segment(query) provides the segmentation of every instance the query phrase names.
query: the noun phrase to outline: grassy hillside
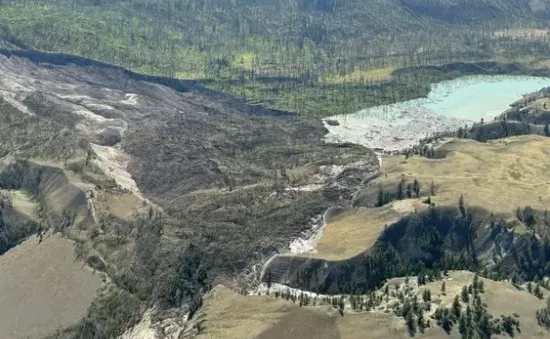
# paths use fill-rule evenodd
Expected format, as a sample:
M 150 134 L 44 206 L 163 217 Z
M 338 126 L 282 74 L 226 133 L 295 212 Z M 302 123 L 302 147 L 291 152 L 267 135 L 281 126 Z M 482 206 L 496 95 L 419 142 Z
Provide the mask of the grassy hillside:
M 440 147 L 437 151 L 443 159 L 428 159 L 420 157 L 412 157 L 408 159 L 401 157 L 385 159 L 382 171 L 385 177 L 371 184 L 372 201 L 376 200 L 378 187 L 393 194 L 392 187 L 397 187 L 401 179 L 410 184 L 416 178 L 420 184 L 422 197 L 432 196 L 432 201 L 437 206 L 455 206 L 458 202 L 458 198 L 461 194 L 469 206 L 481 206 L 498 215 L 513 215 L 520 202 L 542 211 L 549 206 L 550 202 L 544 199 L 549 189 L 545 175 L 550 168 L 550 164 L 545 161 L 550 140 L 540 136 L 511 137 L 507 142 L 499 140 L 482 143 L 469 140 L 451 140 Z M 434 192 L 430 193 L 432 180 L 434 184 Z M 506 192 L 506 194 L 497 194 L 497 192 Z M 408 188 L 405 183 L 404 192 Z
M 314 258 L 330 260 L 343 260 L 351 258 L 362 253 L 367 249 L 373 246 L 385 228 L 401 218 L 416 211 L 421 212 L 426 210 L 428 206 L 420 201 L 406 200 L 401 201 L 396 201 L 379 208 L 354 208 L 346 210 L 327 221 L 327 225 L 323 229 L 319 237 L 315 253 L 310 253 L 303 255 L 308 258 Z
M 316 308 L 301 308 L 297 304 L 280 299 L 270 298 L 266 296 L 246 296 L 238 294 L 224 286 L 216 286 L 205 298 L 204 305 L 196 319 L 198 328 L 202 329 L 196 338 L 205 339 L 223 338 L 232 339 L 245 339 L 296 338 L 311 337 L 329 339 L 338 337 L 337 321 L 339 316 L 335 310 L 331 310 L 328 306 Z M 190 327 L 193 331 L 197 328 Z
M 478 2 L 460 1 L 332 1 L 295 0 L 291 1 L 188 1 L 124 0 L 112 1 L 43 0 L 39 1 L 3 1 L 0 5 L 0 38 L 5 48 L 29 48 L 77 54 L 130 68 L 138 72 L 199 80 L 205 85 L 278 108 L 316 115 L 329 115 L 353 111 L 366 106 L 395 101 L 400 98 L 417 95 L 418 80 L 384 87 L 379 85 L 391 79 L 391 70 L 399 67 L 466 61 L 501 60 L 543 65 L 548 55 L 548 35 L 544 29 L 536 30 L 536 34 L 517 34 L 518 26 L 524 32 L 543 26 L 548 14 L 548 8 L 534 5 L 525 0 L 489 1 Z
M 550 189 L 545 175 L 550 169 L 550 164 L 545 161 L 548 157 L 547 151 L 550 146 L 550 139 L 539 136 L 510 137 L 506 143 L 500 140 L 481 143 L 470 140 L 457 139 L 446 142 L 437 149 L 440 159 L 429 159 L 421 157 L 389 156 L 383 158 L 380 177 L 370 182 L 367 188 L 356 196 L 355 205 L 364 206 L 347 211 L 329 220 L 318 243 L 318 252 L 307 256 L 332 260 L 348 259 L 357 255 L 373 245 L 384 230 L 385 226 L 391 225 L 405 215 L 428 210 L 428 205 L 421 203 L 431 195 L 431 202 L 437 206 L 456 207 L 461 194 L 468 206 L 479 206 L 500 217 L 516 219 L 516 209 L 530 206 L 536 210 L 543 211 L 550 207 L 550 202 L 546 199 Z M 404 200 L 398 200 L 381 207 L 376 207 L 381 189 L 395 198 L 401 180 Z M 411 194 L 415 195 L 412 187 L 416 179 L 419 184 L 420 199 L 406 199 L 411 184 Z M 517 231 L 522 232 L 526 227 L 518 225 Z
M 483 143 L 458 139 L 449 140 L 437 149 L 435 158 L 396 156 L 384 157 L 380 175 L 366 184 L 355 196 L 353 203 L 356 207 L 328 219 L 318 241 L 317 253 L 299 257 L 279 256 L 270 261 L 263 280 L 286 284 L 294 287 L 331 294 L 346 293 L 366 293 L 396 275 L 431 275 L 444 270 L 457 269 L 477 270 L 494 279 L 508 278 L 518 281 L 531 281 L 547 275 L 548 250 L 547 241 L 549 234 L 546 212 L 550 204 L 545 198 L 548 194 L 548 183 L 546 179 L 548 139 L 541 136 L 523 136 Z
M 71 326 L 79 322 L 86 314 L 87 309 L 94 298 L 96 291 L 102 286 L 102 280 L 99 274 L 95 274 L 81 263 L 73 259 L 73 243 L 59 235 L 49 234 L 41 240 L 37 237 L 32 237 L 0 257 L 0 267 L 5 277 L 0 283 L 0 299 L 4 305 L 11 305 L 0 309 L 0 335 L 4 338 L 16 338 L 27 337 L 36 338 L 57 330 L 61 327 Z
M 546 330 L 536 322 L 535 312 L 545 307 L 545 302 L 529 292 L 527 286 L 515 286 L 507 282 L 496 282 L 488 279 L 476 278 L 473 273 L 465 271 L 450 271 L 447 275 L 425 284 L 419 284 L 415 277 L 390 279 L 383 288 L 370 295 L 336 297 L 337 300 L 344 300 L 343 312 L 339 314 L 340 306 L 333 307 L 331 299 L 323 296 L 306 298 L 296 294 L 296 299 L 276 294 L 272 291 L 269 295 L 255 296 L 246 296 L 240 295 L 222 286 L 217 287 L 205 297 L 203 309 L 199 312 L 185 338 L 191 338 L 193 332 L 198 332 L 197 338 L 222 339 L 243 338 L 256 339 L 276 338 L 295 339 L 303 338 L 305 330 L 308 337 L 324 338 L 357 339 L 364 338 L 367 333 L 369 338 L 379 339 L 400 338 L 404 339 L 413 337 L 422 339 L 465 338 L 457 322 L 449 334 L 441 327 L 436 318 L 437 309 L 452 309 L 454 298 L 458 296 L 462 315 L 467 317 L 467 306 L 471 308 L 470 312 L 479 309 L 485 316 L 490 317 L 491 325 L 502 321 L 502 316 L 511 316 L 519 321 L 519 330 L 513 329 L 513 338 L 544 338 L 548 336 Z M 424 328 L 410 332 L 403 313 L 406 303 L 422 308 Z M 482 281 L 483 291 L 471 291 L 466 302 L 461 299 L 463 289 L 468 286 L 472 286 L 475 280 Z M 471 319 L 467 325 L 472 330 L 479 328 L 475 322 L 479 322 L 477 310 L 475 320 Z M 476 308 L 474 300 L 478 295 L 483 304 Z M 493 336 L 501 338 L 511 337 L 505 332 Z M 425 299 L 426 291 L 430 291 L 430 297 Z M 445 292 L 441 291 L 441 285 L 445 283 Z M 417 323 L 418 317 L 414 316 L 413 320 Z M 372 301 L 374 306 L 368 306 Z

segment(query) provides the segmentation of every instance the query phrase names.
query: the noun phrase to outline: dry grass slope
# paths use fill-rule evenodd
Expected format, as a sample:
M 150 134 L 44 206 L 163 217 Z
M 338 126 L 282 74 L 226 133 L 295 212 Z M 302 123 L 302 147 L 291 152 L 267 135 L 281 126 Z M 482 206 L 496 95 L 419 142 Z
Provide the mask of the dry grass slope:
M 463 194 L 466 204 L 470 206 L 480 206 L 496 214 L 513 215 L 517 207 L 529 205 L 535 209 L 544 210 L 550 206 L 550 181 L 547 176 L 550 171 L 550 139 L 539 136 L 530 135 L 510 138 L 506 141 L 498 140 L 482 143 L 470 140 L 452 140 L 441 146 L 440 151 L 446 153 L 446 158 L 437 160 L 418 157 L 413 157 L 406 160 L 402 157 L 389 157 L 384 159 L 383 172 L 387 174 L 387 178 L 380 178 L 374 185 L 382 185 L 387 188 L 396 187 L 401 178 L 410 181 L 416 179 L 420 182 L 423 195 L 428 195 L 431 181 L 436 185 L 436 194 L 431 200 L 438 206 L 456 206 L 460 195 Z
M 235 293 L 225 287 L 217 286 L 205 299 L 205 306 L 195 319 L 203 325 L 203 332 L 197 338 L 210 339 L 229 339 L 233 338 L 252 339 L 299 338 L 377 339 L 410 338 L 403 319 L 397 316 L 392 312 L 386 313 L 382 310 L 358 313 L 347 311 L 342 318 L 333 310 L 327 307 L 301 307 L 289 301 L 263 296 L 245 296 Z M 538 338 L 549 338 L 550 334 L 536 323 L 535 311 L 545 306 L 545 301 L 539 299 L 532 294 L 518 288 L 507 282 L 498 282 L 481 278 L 484 283 L 485 291 L 482 295 L 482 301 L 487 304 L 487 311 L 496 318 L 515 313 L 519 316 L 521 333 L 514 335 L 517 339 Z M 445 278 L 446 294 L 441 293 L 441 281 L 432 282 L 415 290 L 420 299 L 424 290 L 429 289 L 432 294 L 432 310 L 429 314 L 433 313 L 437 307 L 447 308 L 451 307 L 454 297 L 460 294 L 463 287 L 472 284 L 474 274 L 467 271 L 453 271 Z M 456 329 L 449 336 L 432 321 L 432 326 L 423 333 L 417 333 L 415 338 L 428 339 L 461 338 Z M 387 283 L 404 285 L 405 278 L 394 278 Z M 545 298 L 549 292 L 544 290 Z
M 205 329 L 197 338 L 202 339 L 276 339 L 301 339 L 306 337 L 323 339 L 338 338 L 338 332 L 336 327 L 337 313 L 327 307 L 309 308 L 301 308 L 292 302 L 281 299 L 275 299 L 265 296 L 244 296 L 236 293 L 222 286 L 217 286 L 205 297 L 204 306 L 197 318 Z
M 380 234 L 384 229 L 386 225 L 390 225 L 396 221 L 401 217 L 417 210 L 419 212 L 428 208 L 418 200 L 408 199 L 410 200 L 397 201 L 383 207 L 377 208 L 368 208 L 350 209 L 337 216 L 334 220 L 330 220 L 324 228 L 317 244 L 316 252 L 304 255 L 310 258 L 317 258 L 329 260 L 342 260 L 350 258 L 361 253 L 366 249 L 374 245 Z
M 507 282 L 498 282 L 481 278 L 484 283 L 484 288 L 485 292 L 482 295 L 482 301 L 488 305 L 487 311 L 496 318 L 502 315 L 511 315 L 516 312 L 519 316 L 521 333 L 516 334 L 515 338 L 546 338 L 550 337 L 550 333 L 538 325 L 536 319 L 535 314 L 537 310 L 545 307 L 545 301 L 538 298 L 524 290 L 520 290 L 513 285 Z M 473 273 L 466 271 L 449 272 L 449 278 L 446 279 L 446 291 L 445 295 L 441 295 L 441 282 L 435 282 L 429 283 L 426 287 L 432 292 L 432 299 L 440 299 L 440 307 L 451 308 L 455 296 L 460 294 L 463 287 L 471 284 L 474 276 Z M 548 291 L 544 290 L 545 297 L 548 297 Z M 453 333 L 459 337 L 459 334 Z
M 3 275 L 0 279 L 0 304 L 5 306 L 0 309 L 0 337 L 8 339 L 35 338 L 73 324 L 86 314 L 87 309 L 101 285 L 101 278 L 73 259 L 73 243 L 56 235 L 47 236 L 40 244 L 36 237 L 32 237 L 0 257 L 0 271 Z
M 421 186 L 421 196 L 425 199 L 430 193 L 431 181 L 435 184 L 436 194 L 431 200 L 438 206 L 456 206 L 462 193 L 467 206 L 480 206 L 495 214 L 510 218 L 514 217 L 517 208 L 528 206 L 541 211 L 550 208 L 550 180 L 547 175 L 550 171 L 550 139 L 539 136 L 530 135 L 481 143 L 471 140 L 449 140 L 438 149 L 447 155 L 442 159 L 428 159 L 421 157 L 388 156 L 383 158 L 382 175 L 370 183 L 363 193 L 372 201 L 376 201 L 376 197 L 381 186 L 388 192 L 394 192 L 400 180 L 405 179 L 408 183 L 417 178 Z M 318 242 L 317 252 L 307 256 L 331 260 L 342 260 L 353 257 L 373 245 L 386 225 L 390 225 L 401 217 L 416 210 L 420 212 L 427 207 L 418 199 L 394 202 L 381 208 L 362 208 L 347 211 L 326 225 Z

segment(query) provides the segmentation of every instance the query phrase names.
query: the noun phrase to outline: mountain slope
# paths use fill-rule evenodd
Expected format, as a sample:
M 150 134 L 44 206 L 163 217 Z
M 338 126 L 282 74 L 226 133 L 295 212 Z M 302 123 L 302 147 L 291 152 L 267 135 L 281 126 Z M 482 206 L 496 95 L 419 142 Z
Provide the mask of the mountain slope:
M 376 157 L 370 150 L 354 145 L 327 145 L 321 140 L 326 132 L 320 121 L 247 104 L 189 82 L 138 75 L 116 67 L 73 56 L 2 50 L 0 54 L 0 116 L 1 162 L 0 187 L 10 192 L 24 191 L 38 204 L 33 214 L 40 226 L 30 229 L 5 250 L 35 231 L 44 236 L 60 232 L 75 242 L 75 256 L 106 277 L 106 283 L 98 293 L 84 320 L 60 335 L 64 337 L 104 338 L 119 335 L 153 305 L 156 313 L 170 310 L 177 319 L 198 305 L 201 294 L 214 283 L 221 282 L 236 287 L 246 287 L 259 277 L 254 266 L 278 251 L 285 251 L 290 241 L 311 228 L 313 219 L 336 201 L 348 202 L 356 184 L 379 166 Z
M 510 0 L 347 1 L 167 1 L 45 0 L 0 2 L 0 38 L 0 73 L 0 253 L 14 272 L 25 272 L 26 262 L 14 259 L 19 249 L 40 246 L 39 254 L 56 250 L 49 240 L 58 234 L 74 242 L 74 259 L 92 269 L 103 282 L 98 291 L 74 289 L 87 295 L 68 320 L 44 329 L 49 338 L 131 338 L 143 331 L 151 337 L 227 337 L 276 338 L 284 335 L 306 337 L 311 330 L 323 337 L 355 338 L 370 329 L 378 337 L 409 336 L 400 316 L 418 336 L 459 336 L 448 328 L 450 299 L 466 284 L 473 278 L 471 273 L 446 271 L 468 269 L 495 280 L 511 279 L 512 284 L 485 280 L 498 293 L 467 292 L 461 307 L 475 308 L 475 320 L 466 319 L 471 330 L 506 335 L 520 335 L 512 311 L 498 301 L 508 295 L 530 306 L 514 305 L 520 317 L 526 317 L 524 336 L 547 334 L 534 314 L 544 304 L 524 280 L 548 286 L 550 252 L 545 181 L 547 138 L 522 137 L 505 144 L 452 141 L 439 147 L 434 158 L 395 156 L 384 158 L 384 178 L 374 151 L 352 144 L 324 144 L 325 129 L 320 121 L 299 113 L 328 115 L 423 94 L 433 79 L 455 77 L 482 64 L 492 66 L 487 72 L 529 73 L 547 60 L 549 35 L 544 25 L 549 13 L 544 3 Z M 436 292 L 442 279 L 449 282 L 449 298 L 442 292 L 426 312 L 438 326 L 421 321 L 419 285 L 425 283 Z M 545 102 L 530 103 L 535 96 L 509 113 L 517 115 L 530 111 L 521 128 L 544 121 Z M 296 247 L 325 221 L 329 222 L 316 254 L 300 255 Z M 44 298 L 36 309 L 54 309 L 52 320 L 61 315 L 62 298 Z M 235 295 L 268 290 L 273 285 L 272 297 L 290 299 L 295 303 Z M 72 55 L 37 52 L 32 49 L 79 54 L 148 74 L 139 74 L 111 65 Z M 306 308 L 313 300 L 305 291 L 323 292 L 321 309 Z M 34 259 L 37 277 L 53 266 Z M 68 278 L 81 279 L 73 264 L 64 263 Z M 478 64 L 453 63 L 449 66 L 413 67 L 418 65 L 489 60 Z M 25 289 L 25 273 L 9 285 Z M 211 89 L 220 89 L 240 96 L 239 100 Z M 416 177 L 420 182 L 422 195 L 413 184 Z M 487 175 L 465 175 L 486 170 Z
M 430 159 L 419 157 L 391 156 L 383 158 L 382 175 L 370 181 L 354 198 L 355 208 L 333 218 L 335 222 L 329 222 L 319 241 L 319 252 L 305 257 L 277 257 L 269 263 L 266 275 L 274 282 L 331 294 L 340 293 L 366 292 L 393 275 L 420 274 L 424 271 L 447 269 L 486 269 L 486 276 L 507 277 L 517 274 L 527 280 L 548 275 L 545 269 L 547 261 L 545 239 L 549 236 L 544 212 L 550 205 L 546 198 L 549 188 L 545 175 L 548 171 L 547 150 L 550 139 L 539 136 L 512 137 L 505 143 L 499 140 L 482 144 L 471 140 L 450 140 L 437 149 L 440 158 Z M 526 255 L 523 241 L 527 242 L 537 254 L 530 257 L 538 264 L 524 264 L 522 257 Z M 372 271 L 366 267 L 378 267 Z
M 38 1 L 5 1 L 0 4 L 0 39 L 4 47 L 41 50 L 76 54 L 119 65 L 139 72 L 201 81 L 204 85 L 274 107 L 312 115 L 328 115 L 353 111 L 365 107 L 397 100 L 405 92 L 415 92 L 415 85 L 426 81 L 416 78 L 409 84 L 392 84 L 389 89 L 375 86 L 392 80 L 392 71 L 405 66 L 448 63 L 459 61 L 517 61 L 530 65 L 543 65 L 548 55 L 548 31 L 545 26 L 549 8 L 544 2 L 523 0 L 447 1 L 319 1 L 303 0 L 281 1 L 188 1 L 127 0 L 108 1 L 42 0 Z

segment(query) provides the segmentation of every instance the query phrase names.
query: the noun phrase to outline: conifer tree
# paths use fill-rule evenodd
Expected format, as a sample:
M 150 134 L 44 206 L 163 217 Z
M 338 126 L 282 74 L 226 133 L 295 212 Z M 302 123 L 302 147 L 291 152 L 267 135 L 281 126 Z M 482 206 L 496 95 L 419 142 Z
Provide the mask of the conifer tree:
M 468 330 L 467 318 L 466 317 L 464 314 L 461 314 L 459 321 L 459 332 L 462 336 L 463 338 L 466 337 Z
M 476 292 L 478 290 L 479 278 L 480 277 L 476 274 L 475 273 L 473 280 L 473 288 Z
M 415 194 L 416 198 L 420 197 L 420 185 L 417 179 L 414 179 L 413 186 L 413 190 Z
M 537 283 L 535 288 L 533 292 L 533 293 L 537 298 L 541 299 L 543 298 L 543 294 L 541 290 L 540 285 L 541 284 Z
M 382 187 L 380 187 L 378 193 L 377 203 L 377 207 L 382 207 L 385 203 L 385 196 L 384 191 Z
M 459 199 L 459 204 L 458 202 L 459 209 L 463 217 L 467 216 L 466 215 L 466 213 L 464 205 L 464 198 L 462 194 Z
M 423 293 L 423 300 L 424 302 L 428 302 L 431 301 L 431 292 L 430 290 L 426 288 Z
M 402 179 L 399 183 L 397 189 L 397 199 L 400 200 L 404 199 L 404 180 Z
M 412 198 L 413 192 L 412 185 L 413 184 L 409 183 L 408 182 L 406 190 L 407 198 Z
M 469 301 L 469 295 L 468 290 L 466 286 L 463 286 L 461 293 L 461 298 L 463 302 L 468 303 Z
M 415 337 L 414 336 L 416 332 L 416 325 L 413 317 L 413 313 L 411 312 L 409 312 L 406 316 L 406 322 L 409 333 L 411 337 Z
M 461 306 L 458 295 L 456 295 L 453 302 L 452 309 L 454 317 L 457 319 L 460 317 L 461 313 Z
M 343 314 L 345 307 L 345 302 L 343 297 L 342 296 L 339 300 L 338 305 L 339 311 L 341 315 L 342 317 L 343 315 Z
M 443 316 L 441 322 L 441 327 L 448 333 L 450 333 L 452 329 L 453 325 L 448 309 L 446 309 L 443 314 Z

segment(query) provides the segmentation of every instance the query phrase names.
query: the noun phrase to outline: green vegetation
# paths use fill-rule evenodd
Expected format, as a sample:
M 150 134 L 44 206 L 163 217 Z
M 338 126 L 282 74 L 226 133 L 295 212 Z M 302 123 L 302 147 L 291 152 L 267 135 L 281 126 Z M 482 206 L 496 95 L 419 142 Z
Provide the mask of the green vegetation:
M 429 275 L 437 276 L 448 270 L 483 270 L 486 276 L 495 279 L 512 279 L 512 281 L 531 281 L 550 274 L 549 268 L 550 248 L 547 240 L 541 241 L 537 240 L 534 234 L 515 235 L 507 230 L 509 227 L 504 219 L 490 215 L 481 209 L 466 208 L 463 200 L 455 210 L 445 207 L 430 207 L 428 211 L 403 218 L 386 228 L 368 254 L 356 257 L 343 262 L 327 262 L 328 266 L 320 281 L 319 275 L 321 263 L 313 264 L 299 271 L 293 283 L 294 286 L 324 293 L 364 294 L 378 288 L 385 280 L 396 276 Z M 504 239 L 510 239 L 508 255 L 501 250 L 494 249 L 492 261 L 495 265 L 489 270 L 485 269 L 487 262 L 479 257 L 485 249 L 479 239 L 492 239 L 502 247 Z M 534 222 L 540 227 L 533 227 L 537 234 L 547 239 L 546 224 L 540 217 Z M 483 290 L 483 284 L 478 285 L 476 280 L 477 290 Z M 445 293 L 444 281 L 440 290 Z M 467 297 L 464 293 L 463 300 Z
M 429 303 L 424 304 L 419 302 L 416 294 L 414 297 L 408 298 L 403 298 L 404 300 L 403 304 L 396 312 L 397 315 L 403 317 L 405 320 L 407 329 L 411 337 L 414 337 L 417 332 L 424 332 L 425 328 L 428 327 L 427 322 L 424 316 L 424 312 L 429 310 Z
M 76 338 L 109 338 L 115 333 L 120 333 L 120 329 L 125 327 L 137 321 L 136 311 L 140 306 L 140 300 L 126 291 L 117 289 L 112 291 L 94 301 L 88 312 L 88 316 L 73 328 L 64 332 L 69 333 Z
M 412 183 L 406 181 L 403 177 L 399 182 L 396 189 L 395 193 L 389 192 L 385 192 L 383 186 L 379 187 L 377 198 L 376 206 L 381 207 L 395 200 L 402 200 L 407 199 L 420 198 L 421 189 L 419 181 L 415 178 Z M 429 196 L 426 204 L 431 205 L 430 201 L 431 201 Z
M 499 61 L 533 64 L 548 57 L 548 36 L 533 29 L 545 24 L 548 12 L 534 12 L 520 0 L 492 1 L 474 5 L 467 2 L 441 0 L 424 3 L 374 0 L 369 2 L 357 1 L 344 2 L 303 0 L 281 1 L 234 1 L 208 0 L 199 4 L 190 0 L 130 0 L 108 1 L 86 0 L 26 0 L 22 1 L 4 1 L 0 6 L 0 45 L 9 48 L 31 48 L 48 51 L 76 54 L 119 65 L 143 73 L 197 80 L 208 87 L 224 91 L 268 106 L 312 115 L 325 116 L 355 111 L 362 108 L 425 95 L 430 82 L 434 81 L 431 70 L 408 74 L 392 70 L 404 67 L 464 62 Z M 461 76 L 463 69 L 448 69 L 445 77 Z M 473 73 L 487 73 L 487 68 L 480 64 Z
M 23 190 L 36 201 L 39 224 L 14 225 L 0 217 L 0 254 L 42 228 L 62 232 L 75 241 L 75 255 L 89 266 L 108 275 L 109 281 L 80 323 L 51 337 L 98 339 L 118 337 L 154 306 L 192 319 L 202 306 L 204 294 L 220 281 L 247 287 L 258 280 L 256 267 L 311 227 L 312 220 L 334 205 L 353 205 L 358 188 L 366 184 L 368 172 L 378 169 L 375 154 L 356 145 L 325 145 L 322 140 L 325 131 L 320 121 L 303 115 L 326 116 L 425 95 L 431 82 L 469 74 L 532 74 L 531 64 L 546 59 L 550 49 L 547 36 L 525 37 L 507 29 L 541 28 L 548 16 L 512 0 L 472 4 L 465 1 L 344 1 L 158 0 L 27 0 L 0 2 L 0 45 L 10 49 L 34 49 L 75 54 L 126 67 L 136 72 L 185 79 L 247 99 L 253 106 L 193 86 L 193 82 L 162 81 L 186 90 L 178 93 L 145 83 L 144 77 L 108 70 L 92 63 L 83 76 L 78 66 L 55 66 L 35 81 L 63 85 L 67 79 L 79 85 L 73 90 L 98 103 L 118 106 L 110 114 L 87 106 L 91 113 L 109 119 L 116 114 L 127 130 L 114 140 L 120 152 L 130 156 L 127 169 L 147 200 L 117 186 L 98 165 L 100 155 L 91 144 L 94 123 L 80 125 L 84 119 L 66 107 L 76 104 L 46 86 L 21 98 L 30 115 L 3 99 L 0 103 L 0 158 L 13 157 L 0 172 L 0 189 Z M 467 198 L 453 191 L 453 206 L 435 206 L 431 198 L 436 192 L 433 179 L 444 188 L 448 181 L 417 175 L 380 188 L 377 201 L 380 208 L 396 198 L 400 203 L 428 195 L 423 210 L 389 224 L 368 254 L 337 262 L 309 260 L 290 276 L 292 286 L 332 294 L 349 294 L 353 310 L 370 310 L 385 301 L 373 291 L 395 276 L 417 276 L 422 285 L 450 269 L 477 270 L 494 279 L 512 278 L 515 284 L 550 275 L 550 248 L 547 218 L 534 205 L 520 208 L 513 222 L 481 208 L 469 208 Z M 439 310 L 436 319 L 447 332 L 458 322 L 461 333 L 513 333 L 520 325 L 508 316 L 492 325 L 479 297 L 484 288 L 477 282 L 457 295 L 452 308 Z M 423 302 L 403 296 L 397 314 L 403 317 L 411 335 L 426 328 L 425 305 L 432 299 L 431 292 L 424 293 Z M 138 199 L 142 211 L 134 201 L 126 219 L 109 209 L 110 200 Z M 413 148 L 406 158 L 419 154 L 433 160 L 439 155 L 432 147 Z M 346 305 L 343 297 L 326 300 L 343 315 Z M 306 306 L 317 301 L 306 296 L 285 296 Z M 108 88 L 113 96 L 106 99 L 87 86 Z M 527 232 L 516 234 L 509 231 L 515 223 L 526 225 Z M 462 135 L 489 139 L 475 127 Z M 260 105 L 297 112 L 303 116 L 265 110 Z M 120 98 L 135 92 L 139 100 L 130 105 Z M 489 254 L 480 238 L 499 244 Z M 505 121 L 499 122 L 508 137 L 511 126 Z M 23 74 L 36 76 L 21 63 Z M 66 197 L 69 203 L 60 203 L 59 196 Z M 444 281 L 440 292 L 447 293 Z
M 511 337 L 515 336 L 516 332 L 521 333 L 519 321 L 515 317 L 502 315 L 501 319 L 495 318 L 487 311 L 487 307 L 482 301 L 481 296 L 484 292 L 483 287 L 483 281 L 476 275 L 471 286 L 464 286 L 462 291 L 462 303 L 459 299 L 459 295 L 456 295 L 451 308 L 438 308 L 434 314 L 437 325 L 441 327 L 449 334 L 455 325 L 458 324 L 458 330 L 462 339 L 473 338 L 490 338 L 494 335 L 506 335 Z
M 359 259 L 352 265 L 346 262 L 341 264 L 332 263 L 328 277 L 318 285 L 311 287 L 325 293 L 365 293 L 379 286 L 386 279 L 397 276 L 406 276 L 424 274 L 439 276 L 444 270 L 476 269 L 478 265 L 471 235 L 471 229 L 474 222 L 479 222 L 484 219 L 483 214 L 477 211 L 471 211 L 465 216 L 455 214 L 444 208 L 431 208 L 428 212 L 405 217 L 386 229 L 382 234 L 370 254 Z M 312 279 L 307 277 L 315 276 L 315 272 L 300 274 L 300 280 L 298 284 L 312 284 Z M 446 287 L 442 286 L 442 292 Z
M 547 305 L 544 309 L 537 310 L 536 315 L 537 320 L 539 325 L 542 326 L 547 329 L 550 329 L 550 298 L 548 298 L 547 301 Z

